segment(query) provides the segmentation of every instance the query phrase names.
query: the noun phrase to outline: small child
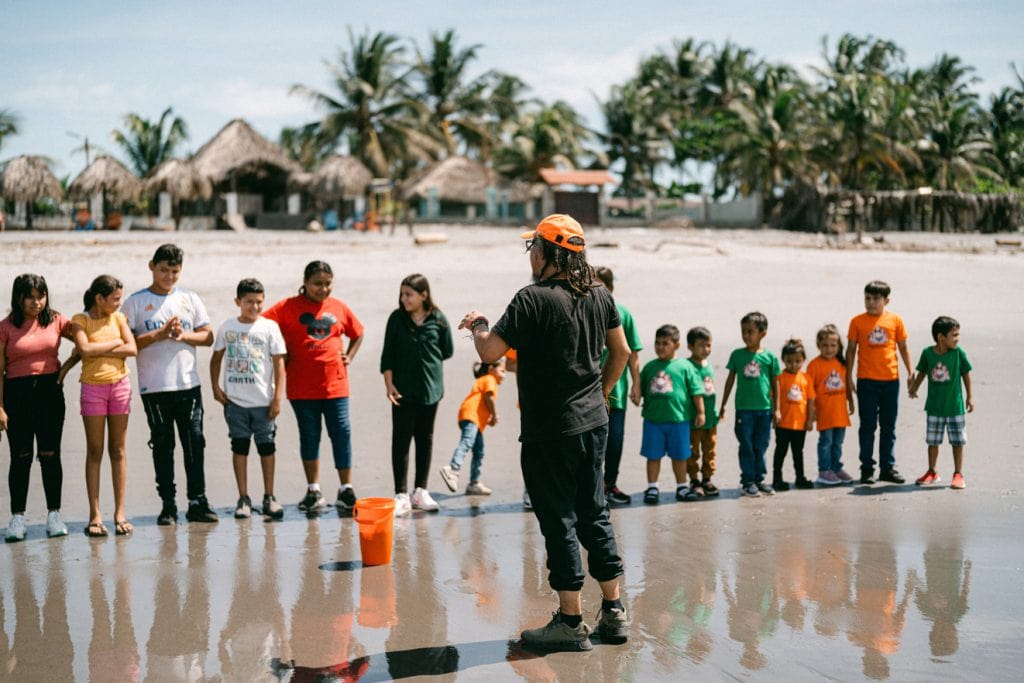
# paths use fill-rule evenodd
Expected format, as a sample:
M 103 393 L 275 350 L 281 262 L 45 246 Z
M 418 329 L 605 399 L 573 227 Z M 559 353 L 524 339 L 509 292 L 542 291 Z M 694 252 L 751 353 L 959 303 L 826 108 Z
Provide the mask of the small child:
M 910 376 L 914 375 L 907 343 L 908 336 L 902 319 L 896 314 L 886 311 L 891 289 L 887 283 L 873 280 L 864 287 L 864 299 L 866 312 L 851 319 L 848 334 L 849 345 L 846 356 L 848 395 L 856 393 L 860 415 L 859 440 L 860 452 L 861 484 L 875 483 L 873 454 L 875 429 L 879 427 L 879 480 L 900 484 L 906 481 L 896 469 L 894 450 L 899 391 L 899 369 L 897 349 Z M 853 375 L 855 358 L 857 382 L 854 386 Z
M 239 308 L 239 315 L 222 321 L 217 333 L 210 364 L 210 374 L 214 397 L 223 407 L 231 443 L 233 467 L 239 494 L 234 515 L 236 519 L 250 518 L 252 506 L 247 487 L 247 464 L 251 438 L 255 441 L 260 460 L 265 493 L 262 503 L 262 513 L 271 519 L 282 519 L 284 510 L 274 497 L 275 444 L 275 419 L 280 412 L 284 386 L 285 343 L 277 323 L 261 316 L 265 297 L 263 285 L 256 279 L 243 279 L 237 285 L 235 303 Z M 225 375 L 221 381 L 222 366 Z
M 459 443 L 452 456 L 450 464 L 441 468 L 440 475 L 450 491 L 455 492 L 457 488 L 460 470 L 468 452 L 472 450 L 470 481 L 466 489 L 466 495 L 491 495 L 491 489 L 482 483 L 480 479 L 485 446 L 483 432 L 486 427 L 497 425 L 499 420 L 495 401 L 497 394 L 497 386 L 503 382 L 505 374 L 505 363 L 503 358 L 493 363 L 477 363 L 474 368 L 475 381 L 473 387 L 462 403 L 457 418 L 461 434 Z
M 719 496 L 719 488 L 711 481 L 716 469 L 716 453 L 718 416 L 715 404 L 715 391 L 713 366 L 709 361 L 712 345 L 712 335 L 706 327 L 694 327 L 687 332 L 687 347 L 691 354 L 689 361 L 702 380 L 704 396 L 705 422 L 700 428 L 692 421 L 691 426 L 691 457 L 687 461 L 687 470 L 690 483 L 689 491 L 685 495 L 690 497 Z
M 763 481 L 766 474 L 765 456 L 770 440 L 772 427 L 779 419 L 778 407 L 780 363 L 775 355 L 762 347 L 761 343 L 767 333 L 768 321 L 764 314 L 754 311 L 741 318 L 741 336 L 745 346 L 733 351 L 726 366 L 730 370 L 725 386 L 719 418 L 724 419 L 728 399 L 735 383 L 737 387 L 735 404 L 736 414 L 734 431 L 739 443 L 739 457 L 741 472 L 740 482 L 743 495 L 751 497 L 774 494 L 774 489 Z
M 795 487 L 802 489 L 813 489 L 813 483 L 804 476 L 803 452 L 807 430 L 813 429 L 815 391 L 812 383 L 802 368 L 807 356 L 801 340 L 790 338 L 783 347 L 781 354 L 785 371 L 779 375 L 779 406 L 780 418 L 776 426 L 776 444 L 773 461 L 773 488 L 778 491 L 788 491 L 791 485 L 783 479 L 782 469 L 787 451 L 791 446 L 794 470 L 796 476 Z
M 703 383 L 693 364 L 674 356 L 680 345 L 680 331 L 675 325 L 663 325 L 656 330 L 655 345 L 656 359 L 647 363 L 640 372 L 640 385 L 643 397 L 643 424 L 641 455 L 647 459 L 646 468 L 648 483 L 643 500 L 645 504 L 657 504 L 659 500 L 658 478 L 660 474 L 661 458 L 668 454 L 676 481 L 676 500 L 687 499 L 687 460 L 691 457 L 690 420 L 698 427 L 703 426 L 706 418 L 703 397 Z
M 820 355 L 809 363 L 807 373 L 813 385 L 815 396 L 815 409 L 811 421 L 816 421 L 819 434 L 817 450 L 819 473 L 815 483 L 828 486 L 851 483 L 853 478 L 844 470 L 841 460 L 843 442 L 846 430 L 851 424 L 849 416 L 854 412 L 853 400 L 845 385 L 847 375 L 840 332 L 834 324 L 827 324 L 817 332 L 816 343 Z
M 925 407 L 927 418 L 926 442 L 928 446 L 929 470 L 916 481 L 917 485 L 927 485 L 939 483 L 940 479 L 935 471 L 939 447 L 946 432 L 953 451 L 955 469 L 951 483 L 952 489 L 964 489 L 965 483 L 962 474 L 963 448 L 967 441 L 965 427 L 965 412 L 974 412 L 970 374 L 972 367 L 963 349 L 959 345 L 960 325 L 953 317 L 941 316 L 932 323 L 932 336 L 936 344 L 923 350 L 910 386 L 910 398 L 916 398 L 918 389 L 926 376 L 928 380 L 928 392 Z M 964 395 L 961 388 L 961 381 L 966 395 L 966 408 Z

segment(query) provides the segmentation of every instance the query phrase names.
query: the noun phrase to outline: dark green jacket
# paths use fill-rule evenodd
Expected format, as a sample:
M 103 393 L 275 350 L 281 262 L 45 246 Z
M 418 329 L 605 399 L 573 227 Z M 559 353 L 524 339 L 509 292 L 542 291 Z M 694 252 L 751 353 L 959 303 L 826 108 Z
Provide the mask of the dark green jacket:
M 453 341 L 450 324 L 441 311 L 431 311 L 420 326 L 416 326 L 403 310 L 397 309 L 391 313 L 387 322 L 380 366 L 381 373 L 390 370 L 393 374 L 393 383 L 405 401 L 423 405 L 430 405 L 439 402 L 444 395 L 442 362 L 453 355 Z

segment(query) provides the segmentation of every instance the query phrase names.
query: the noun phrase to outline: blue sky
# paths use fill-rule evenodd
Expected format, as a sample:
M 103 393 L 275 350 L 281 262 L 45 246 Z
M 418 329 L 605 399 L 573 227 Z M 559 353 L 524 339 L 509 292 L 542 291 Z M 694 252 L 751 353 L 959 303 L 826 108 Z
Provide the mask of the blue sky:
M 821 63 L 821 38 L 849 32 L 892 39 L 905 50 L 908 64 L 923 67 L 944 51 L 975 67 L 982 81 L 975 88 L 985 95 L 1013 82 L 1010 61 L 1024 69 L 1024 2 L 884 0 L 845 2 L 794 0 L 767 2 L 710 2 L 634 0 L 619 2 L 534 1 L 495 2 L 456 0 L 430 4 L 383 0 L 332 2 L 205 1 L 131 2 L 0 0 L 0 107 L 14 110 L 21 118 L 21 134 L 7 140 L 0 152 L 0 160 L 27 153 L 53 157 L 58 174 L 76 174 L 84 165 L 84 155 L 72 151 L 81 144 L 68 130 L 114 152 L 110 134 L 128 111 L 154 119 L 169 105 L 186 120 L 191 134 L 184 151 L 194 151 L 233 117 L 244 117 L 261 132 L 275 140 L 282 126 L 309 122 L 318 116 L 305 99 L 287 94 L 295 82 L 322 89 L 328 86 L 323 62 L 348 44 L 347 30 L 384 30 L 425 44 L 431 30 L 455 29 L 464 45 L 482 44 L 476 70 L 500 69 L 523 78 L 544 100 L 564 99 L 578 108 L 592 127 L 600 127 L 595 99 L 632 74 L 639 59 L 688 36 L 720 44 L 728 39 L 772 61 L 784 61 L 804 68 Z

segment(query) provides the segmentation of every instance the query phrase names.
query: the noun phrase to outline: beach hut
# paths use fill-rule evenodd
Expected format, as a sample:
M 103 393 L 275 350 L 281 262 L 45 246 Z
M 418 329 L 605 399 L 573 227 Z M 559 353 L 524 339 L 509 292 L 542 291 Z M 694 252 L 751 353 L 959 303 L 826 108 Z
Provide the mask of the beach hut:
M 452 156 L 429 167 L 405 182 L 401 188 L 401 197 L 416 209 L 419 218 L 432 219 L 444 218 L 531 219 L 535 217 L 540 193 L 528 184 L 511 180 L 486 167 L 478 161 L 461 156 Z
M 44 199 L 60 200 L 63 196 L 63 190 L 60 183 L 50 169 L 46 160 L 41 157 L 22 155 L 7 162 L 0 173 L 0 196 L 15 203 L 15 220 L 24 216 L 26 229 L 32 229 L 32 215 L 35 202 Z
M 541 177 L 548 188 L 545 194 L 544 213 L 565 213 L 573 216 L 583 225 L 600 225 L 602 216 L 601 204 L 602 198 L 602 191 L 605 185 L 614 183 L 616 179 L 606 170 L 562 170 L 554 168 L 540 169 Z
M 341 220 L 363 213 L 367 191 L 373 179 L 371 171 L 355 157 L 342 155 L 332 155 L 323 161 L 311 175 L 307 188 L 319 208 L 330 208 L 336 213 L 336 217 Z
M 272 228 L 298 228 L 304 226 L 304 218 L 299 215 L 302 209 L 300 187 L 307 178 L 299 164 L 287 157 L 282 149 L 258 133 L 243 119 L 235 119 L 227 124 L 192 156 L 192 163 L 197 171 L 211 182 L 217 195 L 214 210 L 217 215 L 223 215 L 229 223 L 241 214 L 249 226 Z
M 136 201 L 141 196 L 143 189 L 142 181 L 133 174 L 120 162 L 110 156 L 100 155 L 68 185 L 68 193 L 73 198 L 92 200 L 92 215 L 106 217 L 105 224 L 107 228 L 116 229 L 120 227 L 120 212 L 113 210 L 108 212 L 108 207 L 121 205 L 130 201 Z
M 147 193 L 166 193 L 170 206 L 170 212 L 163 210 L 165 198 L 161 197 L 161 215 L 165 217 L 169 213 L 173 218 L 176 230 L 180 227 L 181 209 L 181 201 L 209 200 L 212 196 L 213 186 L 209 179 L 202 175 L 189 160 L 172 159 L 162 163 L 156 168 L 145 182 L 144 186 Z

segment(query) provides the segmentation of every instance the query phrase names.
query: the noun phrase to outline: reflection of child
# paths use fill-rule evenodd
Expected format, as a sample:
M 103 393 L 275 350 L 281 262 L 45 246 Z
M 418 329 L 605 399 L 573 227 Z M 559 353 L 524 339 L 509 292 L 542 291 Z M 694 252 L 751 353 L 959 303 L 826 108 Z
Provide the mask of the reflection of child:
M 910 397 L 916 398 L 918 389 L 926 376 L 928 380 L 928 393 L 925 407 L 927 418 L 928 471 L 915 482 L 919 485 L 935 484 L 940 481 L 935 469 L 937 463 L 938 451 L 946 432 L 953 451 L 955 469 L 950 488 L 963 489 L 965 485 L 962 474 L 963 448 L 966 443 L 965 412 L 974 412 L 970 374 L 972 367 L 963 349 L 959 347 L 960 324 L 948 316 L 941 316 L 932 323 L 932 336 L 936 343 L 934 347 L 925 348 L 917 365 L 917 375 L 911 380 Z M 966 392 L 966 406 L 961 384 Z
M 813 419 L 817 421 L 819 436 L 817 449 L 819 474 L 816 480 L 818 484 L 829 486 L 852 482 L 852 477 L 843 469 L 841 457 L 846 428 L 850 426 L 849 416 L 853 411 L 852 395 L 847 392 L 845 381 L 847 376 L 840 333 L 835 325 L 827 324 L 817 332 L 816 342 L 820 355 L 809 363 L 807 370 L 815 391 L 815 413 Z
M 480 363 L 474 370 L 475 381 L 473 387 L 460 406 L 458 422 L 461 433 L 459 443 L 452 456 L 450 464 L 441 468 L 440 475 L 451 492 L 455 492 L 457 488 L 459 473 L 468 452 L 472 450 L 470 481 L 466 490 L 467 495 L 491 495 L 491 489 L 484 485 L 480 479 L 484 449 L 483 431 L 488 426 L 494 426 L 499 422 L 495 401 L 497 393 L 497 385 L 503 381 L 505 373 L 504 358 L 494 363 Z
M 676 500 L 684 500 L 688 491 L 685 485 L 687 475 L 686 462 L 691 457 L 690 420 L 698 427 L 705 423 L 705 410 L 703 400 L 703 384 L 692 363 L 674 357 L 680 345 L 680 332 L 674 325 L 664 325 L 656 331 L 655 346 L 656 358 L 645 365 L 640 374 L 640 385 L 643 396 L 643 426 L 641 455 L 647 459 L 646 466 L 648 484 L 644 494 L 644 504 L 655 504 L 659 502 L 658 478 L 660 473 L 661 458 L 668 454 L 677 484 Z
M 252 505 L 247 486 L 247 463 L 251 440 L 255 441 L 260 460 L 265 494 L 262 503 L 262 513 L 273 519 L 282 519 L 284 510 L 274 497 L 275 442 L 275 418 L 279 415 L 284 388 L 284 372 L 285 344 L 277 323 L 261 316 L 265 296 L 263 285 L 255 279 L 244 279 L 237 285 L 235 302 L 240 308 L 239 316 L 224 320 L 217 333 L 210 365 L 211 382 L 215 399 L 223 405 L 231 444 L 233 465 L 239 496 L 234 517 L 244 519 L 251 515 Z M 222 362 L 225 373 L 221 380 Z
M 808 376 L 802 369 L 806 356 L 802 342 L 797 339 L 789 339 L 782 349 L 782 360 L 786 370 L 779 375 L 779 407 L 780 417 L 776 426 L 776 445 L 773 461 L 773 488 L 779 491 L 787 491 L 791 486 L 783 479 L 782 470 L 787 450 L 792 447 L 794 469 L 796 477 L 795 486 L 802 489 L 813 488 L 813 483 L 806 479 L 804 472 L 803 451 L 807 429 L 811 429 L 814 421 L 814 387 Z

